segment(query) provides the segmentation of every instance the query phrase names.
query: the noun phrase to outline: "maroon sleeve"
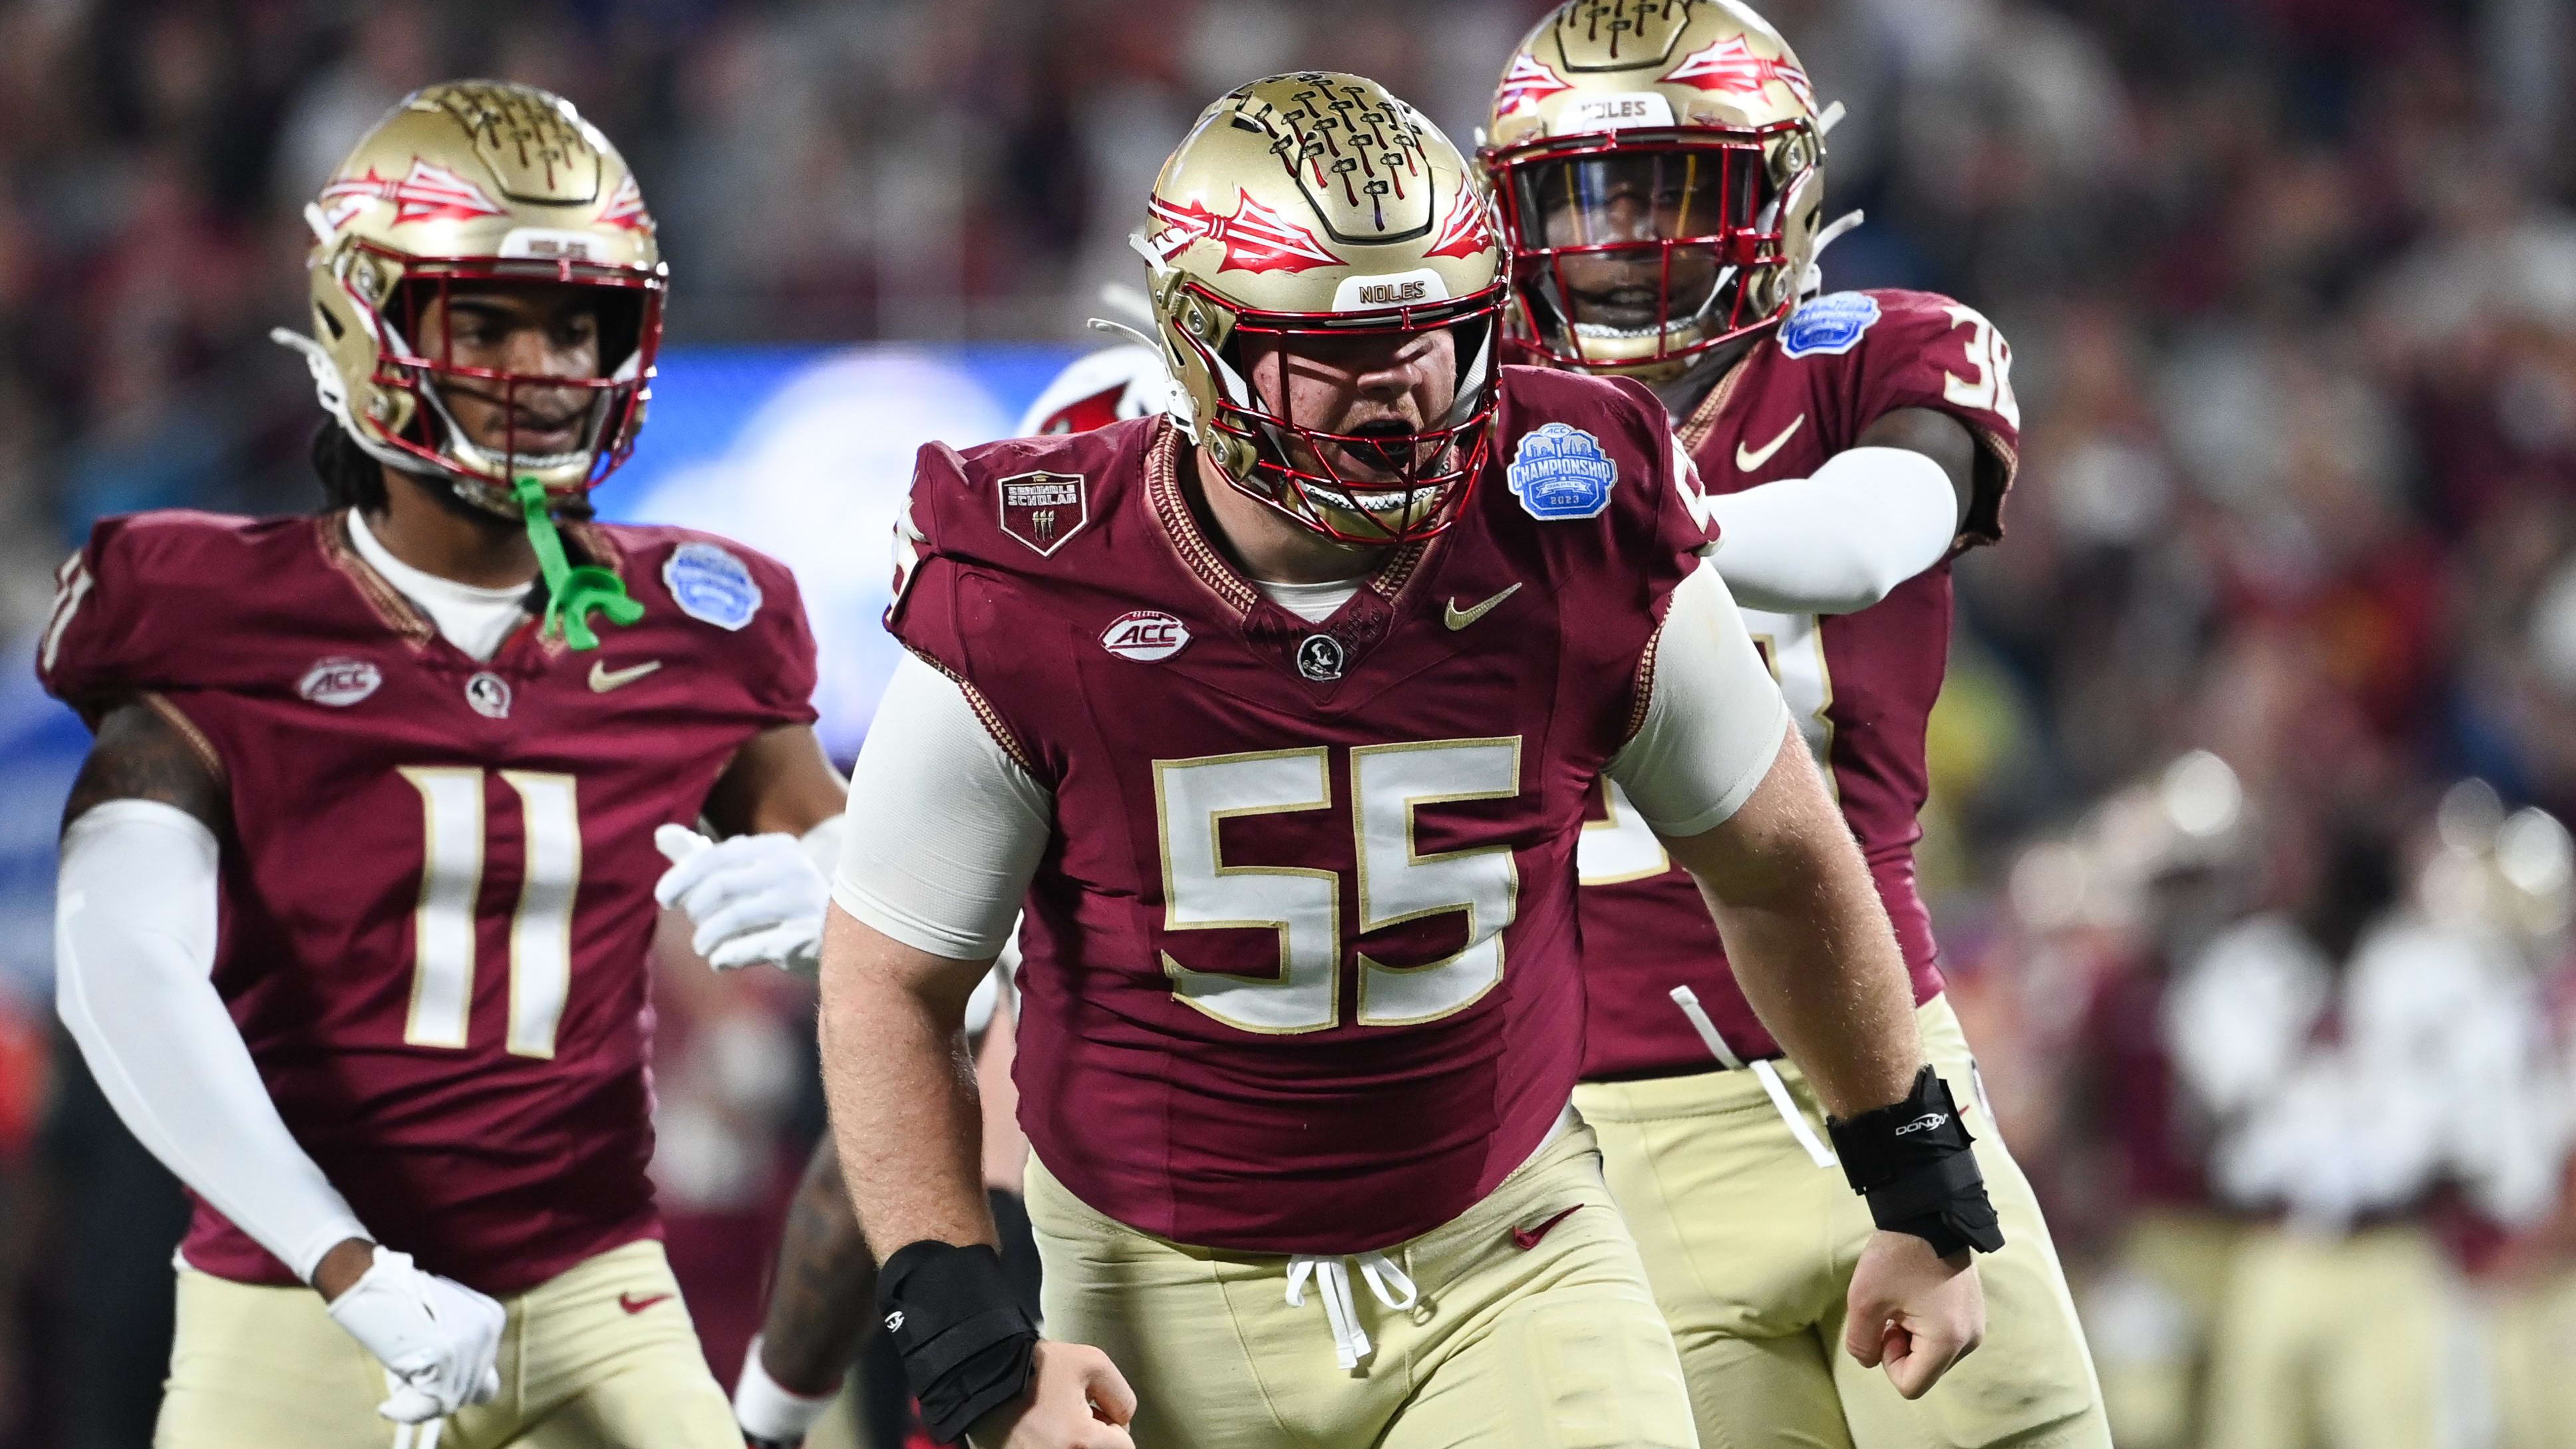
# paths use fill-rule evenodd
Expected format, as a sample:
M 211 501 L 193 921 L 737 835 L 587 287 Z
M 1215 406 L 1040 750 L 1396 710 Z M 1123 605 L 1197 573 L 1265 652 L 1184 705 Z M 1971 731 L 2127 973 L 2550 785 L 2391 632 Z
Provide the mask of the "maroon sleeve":
M 956 681 L 996 742 L 1013 761 L 1044 779 L 1038 755 L 1019 737 L 978 682 L 977 662 L 969 642 L 979 627 L 992 628 L 999 612 L 998 581 L 972 567 L 973 542 L 959 536 L 967 527 L 963 512 L 971 485 L 965 457 L 948 445 L 932 442 L 919 449 L 912 493 L 894 531 L 895 593 L 885 625 L 904 647 Z M 1008 446 L 996 443 L 979 453 Z
M 1879 416 L 1902 408 L 1924 408 L 1949 414 L 1966 426 L 1978 444 L 1977 497 L 1961 530 L 1963 544 L 1996 543 L 2002 536 L 2002 506 L 2017 469 L 2020 410 L 2010 378 L 2011 348 L 1999 330 L 1975 309 L 1938 294 L 1885 289 L 1864 294 L 1877 302 L 1881 316 L 1866 332 L 1851 382 L 1857 393 L 1850 431 L 1855 436 Z
M 796 579 L 787 565 L 751 549 L 741 549 L 760 583 L 765 602 L 751 630 L 759 647 L 743 652 L 748 669 L 745 684 L 755 708 L 774 714 L 779 724 L 812 724 L 819 716 L 812 702 L 818 683 L 819 664 L 816 643 Z
M 1614 465 L 1604 511 L 1595 519 L 1539 517 L 1522 501 L 1492 503 L 1504 518 L 1527 513 L 1518 523 L 1546 545 L 1548 584 L 1572 627 L 1566 640 L 1573 669 L 1563 708 L 1579 711 L 1607 703 L 1620 715 L 1600 721 L 1607 746 L 1613 750 L 1642 724 L 1654 641 L 1675 588 L 1693 572 L 1713 535 L 1696 470 L 1677 447 L 1669 414 L 1652 393 L 1631 379 L 1594 377 L 1507 367 L 1506 408 L 1497 429 L 1508 486 L 1528 436 L 1562 423 L 1596 437 L 1605 462 Z
M 953 607 L 954 560 L 943 555 L 943 545 L 949 543 L 948 513 L 967 486 L 962 456 L 946 444 L 931 442 L 919 448 L 911 493 L 895 527 L 893 597 L 885 618 L 886 628 L 908 649 L 953 676 L 964 677 L 968 666 Z
M 95 524 L 88 544 L 58 569 L 55 599 L 37 649 L 38 680 L 49 693 L 73 706 L 90 722 L 119 700 L 142 692 L 187 687 L 207 653 L 204 641 L 222 635 L 214 622 L 224 602 L 204 558 L 210 545 L 220 545 L 227 523 L 211 516 L 171 511 L 113 517 Z

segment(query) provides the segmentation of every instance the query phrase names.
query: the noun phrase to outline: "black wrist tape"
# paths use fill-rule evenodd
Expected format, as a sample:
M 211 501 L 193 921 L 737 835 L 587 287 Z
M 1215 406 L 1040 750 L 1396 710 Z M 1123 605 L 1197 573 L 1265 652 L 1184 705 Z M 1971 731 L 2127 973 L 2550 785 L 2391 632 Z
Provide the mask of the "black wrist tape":
M 2004 1246 L 1998 1221 L 1970 1146 L 1972 1142 L 1945 1083 L 1928 1064 L 1919 1071 L 1907 1099 L 1845 1121 L 1828 1117 L 1827 1128 L 1853 1191 L 1866 1197 L 1878 1228 L 1922 1237 L 1943 1257 L 1969 1247 L 1989 1254 Z
M 1011 1287 L 995 1249 L 985 1245 L 961 1246 L 927 1239 L 901 1247 L 881 1266 L 875 1300 L 880 1320 L 900 1352 L 909 1389 L 920 1405 L 924 1425 L 932 1438 L 944 1443 L 958 1443 L 974 1420 L 1025 1392 L 1032 1376 L 1038 1332 Z

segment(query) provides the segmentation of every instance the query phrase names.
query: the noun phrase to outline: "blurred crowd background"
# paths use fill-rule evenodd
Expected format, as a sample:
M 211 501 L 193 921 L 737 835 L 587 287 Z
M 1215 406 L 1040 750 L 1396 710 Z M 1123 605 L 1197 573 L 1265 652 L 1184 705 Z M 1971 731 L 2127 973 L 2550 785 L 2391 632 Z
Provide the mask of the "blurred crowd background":
M 1954 981 L 2006 1138 L 2044 1190 L 2126 1448 L 2337 1445 L 2414 1394 L 2438 1399 L 2443 1447 L 2576 1445 L 2576 1220 L 2565 1168 L 2576 1108 L 2568 818 L 2576 797 L 2576 24 L 2566 0 L 1772 0 L 1762 8 L 1849 117 L 1832 135 L 1827 207 L 1869 217 L 1824 259 L 1827 285 L 1931 287 L 1981 307 L 2011 338 L 2028 431 L 2005 544 L 1967 559 L 1923 858 Z M 1469 142 L 1502 60 L 1540 0 L 193 0 L 0 0 L 0 637 L 31 639 L 57 562 L 98 514 L 172 504 L 271 512 L 312 506 L 310 389 L 265 329 L 302 323 L 303 203 L 354 137 L 411 86 L 463 72 L 535 82 L 574 98 L 636 164 L 675 270 L 669 345 L 1063 342 L 1133 264 L 1123 246 L 1155 167 L 1205 100 L 1259 73 L 1316 65 L 1372 74 Z M 141 1446 L 162 1361 L 176 1201 L 51 1036 L 39 917 L 13 917 L 0 1034 L 0 1445 Z M 818 1124 L 804 989 L 785 981 L 719 982 L 675 959 L 662 997 L 662 1178 L 694 1307 L 730 1383 L 788 1176 Z M 60 786 L 9 794 L 0 836 L 50 836 Z

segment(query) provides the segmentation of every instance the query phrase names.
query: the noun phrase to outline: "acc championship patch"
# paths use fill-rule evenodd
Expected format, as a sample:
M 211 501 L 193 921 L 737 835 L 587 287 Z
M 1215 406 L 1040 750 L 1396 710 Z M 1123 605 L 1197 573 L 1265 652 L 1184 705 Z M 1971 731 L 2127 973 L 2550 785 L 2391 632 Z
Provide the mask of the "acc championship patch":
M 1815 354 L 1839 355 L 1848 353 L 1882 314 L 1877 300 L 1861 292 L 1838 292 L 1819 297 L 1794 310 L 1779 328 L 1779 343 L 1784 354 L 1793 360 Z
M 1607 508 L 1618 469 L 1594 435 L 1560 422 L 1551 422 L 1522 436 L 1506 473 L 1508 487 L 1529 514 L 1545 522 L 1595 518 Z
M 745 561 L 721 546 L 694 540 L 677 546 L 663 568 L 662 579 L 681 610 L 689 616 L 728 630 L 740 630 L 752 620 L 763 602 L 763 594 Z
M 1049 555 L 1087 524 L 1087 482 L 1082 475 L 1033 472 L 1003 478 L 997 483 L 1000 526 L 1003 532 L 1044 556 Z

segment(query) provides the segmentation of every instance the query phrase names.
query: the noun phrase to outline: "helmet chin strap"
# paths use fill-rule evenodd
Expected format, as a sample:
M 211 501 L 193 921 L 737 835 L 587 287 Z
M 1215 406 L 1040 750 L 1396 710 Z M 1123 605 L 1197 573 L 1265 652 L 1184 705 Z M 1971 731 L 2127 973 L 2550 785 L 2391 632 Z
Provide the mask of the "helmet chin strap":
M 572 566 L 565 551 L 545 487 L 532 475 L 521 475 L 513 486 L 512 497 L 524 513 L 526 528 L 549 595 L 542 630 L 558 634 L 572 650 L 596 649 L 600 641 L 586 618 L 593 611 L 604 613 L 611 624 L 630 625 L 642 618 L 645 608 L 627 594 L 622 580 L 606 568 L 595 565 Z

